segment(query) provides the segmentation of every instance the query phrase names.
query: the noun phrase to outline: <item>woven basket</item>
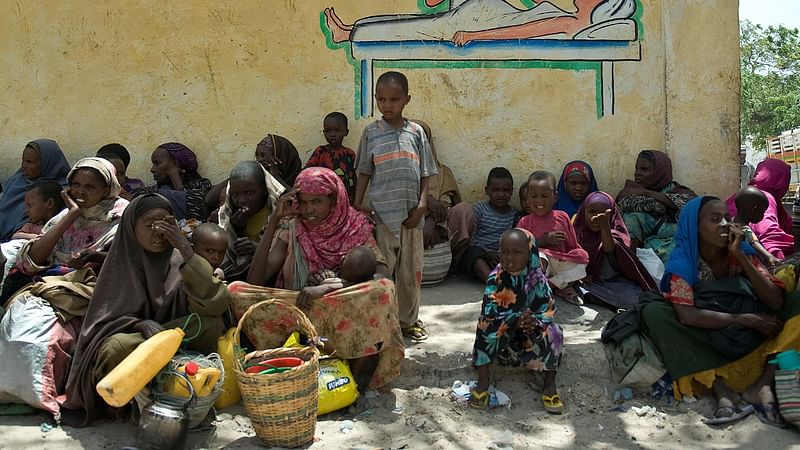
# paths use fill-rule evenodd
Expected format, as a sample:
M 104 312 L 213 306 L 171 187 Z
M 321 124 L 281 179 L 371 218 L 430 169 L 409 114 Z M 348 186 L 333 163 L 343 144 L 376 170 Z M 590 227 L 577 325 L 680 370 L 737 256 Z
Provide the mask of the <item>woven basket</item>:
M 282 447 L 291 448 L 303 446 L 313 441 L 315 431 L 318 402 L 319 352 L 314 344 L 318 339 L 316 329 L 302 311 L 287 303 L 277 300 L 266 300 L 253 305 L 245 312 L 238 323 L 234 337 L 236 347 L 239 347 L 241 327 L 253 311 L 260 308 L 273 307 L 286 308 L 295 315 L 299 331 L 310 338 L 311 344 L 303 348 L 280 348 L 255 351 L 236 358 L 234 368 L 244 405 L 253 427 L 257 435 L 267 447 Z M 302 365 L 281 373 L 267 374 L 247 374 L 244 369 L 247 364 L 278 357 L 298 357 L 305 361 Z

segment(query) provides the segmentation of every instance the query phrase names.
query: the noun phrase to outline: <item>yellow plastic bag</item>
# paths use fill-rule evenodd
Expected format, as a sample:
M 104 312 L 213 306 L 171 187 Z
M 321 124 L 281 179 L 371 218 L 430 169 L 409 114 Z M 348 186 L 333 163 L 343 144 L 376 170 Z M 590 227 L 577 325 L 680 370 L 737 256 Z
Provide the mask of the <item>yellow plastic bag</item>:
M 223 336 L 218 339 L 218 347 L 217 352 L 222 359 L 225 375 L 222 392 L 214 404 L 215 407 L 221 409 L 239 402 L 241 398 L 240 392 L 236 376 L 233 369 L 234 365 L 235 352 L 234 347 L 234 334 L 237 328 L 230 328 Z
M 326 358 L 319 361 L 320 370 L 318 380 L 318 408 L 317 415 L 319 416 L 348 407 L 356 401 L 358 397 L 357 385 L 347 362 L 336 358 Z M 293 332 L 286 341 L 283 347 L 302 347 L 299 332 Z
M 335 358 L 319 360 L 320 370 L 318 381 L 318 394 L 319 398 L 317 415 L 320 416 L 349 406 L 357 400 L 358 396 L 357 386 L 352 374 L 346 361 Z

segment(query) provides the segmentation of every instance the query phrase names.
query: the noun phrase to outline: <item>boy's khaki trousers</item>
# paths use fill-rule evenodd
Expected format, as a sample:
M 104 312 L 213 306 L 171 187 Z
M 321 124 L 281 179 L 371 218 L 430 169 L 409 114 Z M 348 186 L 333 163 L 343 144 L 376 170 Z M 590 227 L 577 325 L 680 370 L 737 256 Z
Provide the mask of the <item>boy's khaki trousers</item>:
M 399 310 L 399 319 L 402 329 L 417 323 L 421 296 L 420 291 L 423 266 L 423 254 L 424 254 L 422 229 L 418 227 L 411 229 L 402 226 L 399 240 L 383 223 L 375 226 L 377 244 L 386 261 L 389 271 L 392 275 L 395 283 Z

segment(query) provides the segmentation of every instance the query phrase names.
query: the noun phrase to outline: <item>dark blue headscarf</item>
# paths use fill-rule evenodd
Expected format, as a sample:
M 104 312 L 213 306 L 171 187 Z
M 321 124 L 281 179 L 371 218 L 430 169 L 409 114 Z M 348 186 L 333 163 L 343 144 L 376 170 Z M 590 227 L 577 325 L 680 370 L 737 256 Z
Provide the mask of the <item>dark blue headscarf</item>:
M 678 276 L 693 287 L 699 280 L 699 267 L 698 263 L 699 253 L 699 217 L 700 211 L 705 204 L 713 200 L 721 200 L 713 196 L 700 196 L 689 201 L 681 210 L 675 237 L 675 246 L 666 264 L 665 271 L 661 281 L 661 290 L 668 293 L 670 289 L 670 279 L 673 274 Z M 752 246 L 744 240 L 741 247 L 744 254 L 749 255 L 756 254 Z
M 574 173 L 578 173 L 586 177 L 589 183 L 589 189 L 587 194 L 598 191 L 598 188 L 592 167 L 588 163 L 578 160 L 569 162 L 565 165 L 557 186 L 558 199 L 554 207 L 555 210 L 560 210 L 566 212 L 570 218 L 576 214 L 582 204 L 582 200 L 577 201 L 572 199 L 566 189 L 566 182 L 568 177 Z
M 14 233 L 27 222 L 24 203 L 25 191 L 28 185 L 37 181 L 56 181 L 64 187 L 67 183 L 66 177 L 71 168 L 58 144 L 54 141 L 49 139 L 39 139 L 26 144 L 38 151 L 41 160 L 40 164 L 41 176 L 35 180 L 30 180 L 24 177 L 21 169 L 14 173 L 5 183 L 0 200 L 0 242 L 8 241 Z

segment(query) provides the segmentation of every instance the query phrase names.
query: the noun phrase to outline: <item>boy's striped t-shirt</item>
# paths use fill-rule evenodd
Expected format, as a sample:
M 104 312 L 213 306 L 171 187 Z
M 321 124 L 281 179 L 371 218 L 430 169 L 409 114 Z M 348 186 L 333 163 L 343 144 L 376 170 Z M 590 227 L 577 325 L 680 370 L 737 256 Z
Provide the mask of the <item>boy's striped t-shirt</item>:
M 386 121 L 381 119 L 369 125 L 364 129 L 360 143 L 356 163 L 356 172 L 370 176 L 369 200 L 381 223 L 385 224 L 399 239 L 402 223 L 409 216 L 409 211 L 418 206 L 420 193 L 420 179 L 436 174 L 437 170 L 429 143 L 422 127 L 415 123 L 406 120 L 402 128 L 396 129 L 390 126 Z
M 492 208 L 486 200 L 473 205 L 473 209 L 476 221 L 476 229 L 472 239 L 471 245 L 479 246 L 485 250 L 495 252 L 499 250 L 500 239 L 503 233 L 513 227 L 518 218 L 518 212 L 515 208 L 511 207 L 508 212 L 503 214 L 499 213 Z

